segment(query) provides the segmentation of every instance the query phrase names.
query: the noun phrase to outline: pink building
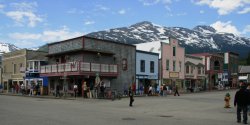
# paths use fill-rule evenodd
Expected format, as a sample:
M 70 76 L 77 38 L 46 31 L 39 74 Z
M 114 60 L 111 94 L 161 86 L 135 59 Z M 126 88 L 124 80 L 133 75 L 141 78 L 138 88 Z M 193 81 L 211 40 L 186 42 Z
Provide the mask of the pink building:
M 162 42 L 161 47 L 161 66 L 162 66 L 161 70 L 161 74 L 162 84 L 167 84 L 165 85 L 172 86 L 177 85 L 181 88 L 183 88 L 185 76 L 184 74 L 185 54 L 185 48 L 179 46 L 178 41 L 175 39 L 170 38 L 168 43 Z
M 178 42 L 176 39 L 168 38 L 167 39 L 163 41 L 151 42 L 146 43 L 136 44 L 137 50 L 149 51 L 150 52 L 159 53 L 159 59 L 160 57 L 159 66 L 159 78 L 160 84 L 165 84 L 169 86 L 173 86 L 177 84 L 179 88 L 183 88 L 184 84 L 185 74 L 184 76 L 185 54 L 185 50 L 184 48 L 179 46 Z

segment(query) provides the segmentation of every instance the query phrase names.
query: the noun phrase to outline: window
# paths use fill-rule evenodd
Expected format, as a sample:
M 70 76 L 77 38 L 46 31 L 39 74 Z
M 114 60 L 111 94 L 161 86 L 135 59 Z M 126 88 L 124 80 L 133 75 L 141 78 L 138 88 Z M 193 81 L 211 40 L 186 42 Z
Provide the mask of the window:
M 191 66 L 191 74 L 193 74 L 194 66 Z
M 186 66 L 186 73 L 189 74 L 189 66 Z
M 166 60 L 166 70 L 169 70 L 169 60 Z
M 176 56 L 176 47 L 173 47 L 173 56 Z
M 38 70 L 38 65 L 39 65 L 37 61 L 35 61 L 34 64 L 34 69 L 37 70 Z
M 16 74 L 16 64 L 13 64 L 13 74 Z
M 176 63 L 175 65 L 176 61 L 173 61 L 173 71 L 176 71 Z
M 141 60 L 140 63 L 140 70 L 141 72 L 145 72 L 145 60 Z
M 150 73 L 154 73 L 154 61 L 150 61 Z
M 202 71 L 201 67 L 198 67 L 198 74 L 201 74 L 202 73 L 201 69 Z
M 179 61 L 179 72 L 181 72 L 181 71 L 182 65 L 181 67 L 182 63 L 183 62 Z
M 127 59 L 122 59 L 122 68 L 124 71 L 127 70 Z

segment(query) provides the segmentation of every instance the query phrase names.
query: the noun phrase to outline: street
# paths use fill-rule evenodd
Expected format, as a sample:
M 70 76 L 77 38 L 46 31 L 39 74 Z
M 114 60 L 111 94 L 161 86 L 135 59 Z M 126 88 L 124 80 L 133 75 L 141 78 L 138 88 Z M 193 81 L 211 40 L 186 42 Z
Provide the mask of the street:
M 29 97 L 13 96 L 0 95 L 0 124 L 3 125 L 84 125 L 150 125 L 157 125 L 161 124 L 168 125 L 236 125 L 236 111 L 234 106 L 233 108 L 233 100 L 236 90 L 232 90 L 228 91 L 223 91 L 209 92 L 185 94 L 178 96 L 169 95 L 166 97 L 135 97 L 134 107 L 129 107 L 129 98 L 122 98 L 124 99 L 114 101 L 98 99 L 86 99 L 78 98 L 75 100 L 53 99 L 33 98 Z M 231 109 L 224 109 L 224 97 L 227 92 L 229 92 L 231 96 Z

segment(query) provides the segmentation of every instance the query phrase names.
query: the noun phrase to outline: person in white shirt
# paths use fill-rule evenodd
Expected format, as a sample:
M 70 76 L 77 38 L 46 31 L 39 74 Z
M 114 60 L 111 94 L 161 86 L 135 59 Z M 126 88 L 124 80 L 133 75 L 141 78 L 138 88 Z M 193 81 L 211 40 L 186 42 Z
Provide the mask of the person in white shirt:
M 75 97 L 76 99 L 78 88 L 78 87 L 75 83 L 74 87 Z

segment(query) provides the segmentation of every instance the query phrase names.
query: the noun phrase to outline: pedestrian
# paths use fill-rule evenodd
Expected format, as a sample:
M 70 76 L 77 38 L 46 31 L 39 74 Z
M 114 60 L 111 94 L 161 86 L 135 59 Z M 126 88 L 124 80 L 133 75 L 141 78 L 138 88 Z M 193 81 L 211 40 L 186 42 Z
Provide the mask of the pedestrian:
M 142 83 L 140 85 L 139 92 L 140 90 L 140 95 L 143 95 L 144 87 Z
M 30 91 L 29 96 L 33 96 L 33 91 L 34 87 L 33 84 L 30 84 Z
M 174 95 L 175 97 L 177 93 L 178 96 L 180 96 L 178 90 L 178 84 L 176 84 L 175 87 L 175 91 Z
M 241 121 L 241 113 L 243 110 L 243 123 L 246 124 L 247 124 L 247 109 L 248 111 L 247 107 L 249 104 L 250 100 L 249 96 L 250 98 L 249 94 L 250 95 L 248 91 L 246 89 L 246 85 L 242 82 L 240 82 L 240 90 L 237 91 L 235 95 L 234 102 L 234 106 L 237 106 L 237 122 L 240 123 Z
M 104 95 L 105 91 L 105 83 L 102 81 L 100 86 L 101 96 L 101 97 L 105 98 L 104 97 L 105 93 Z
M 25 92 L 25 88 L 24 84 L 21 84 L 21 92 L 23 96 Z
M 129 106 L 132 107 L 133 105 L 134 100 L 133 95 L 134 95 L 132 90 L 130 86 L 129 88 L 129 92 L 127 93 L 129 93 L 130 101 Z
M 250 94 L 250 84 L 248 84 L 247 90 Z M 250 116 L 250 103 L 248 106 L 248 112 L 249 114 L 248 115 Z M 250 98 L 250 97 L 249 96 L 249 98 Z
M 77 96 L 78 86 L 76 84 L 73 86 L 74 92 L 75 99 Z
M 148 92 L 148 96 L 151 95 L 152 95 L 152 86 L 150 84 Z
M 58 96 L 60 99 L 60 86 L 58 84 L 56 87 L 56 98 Z

